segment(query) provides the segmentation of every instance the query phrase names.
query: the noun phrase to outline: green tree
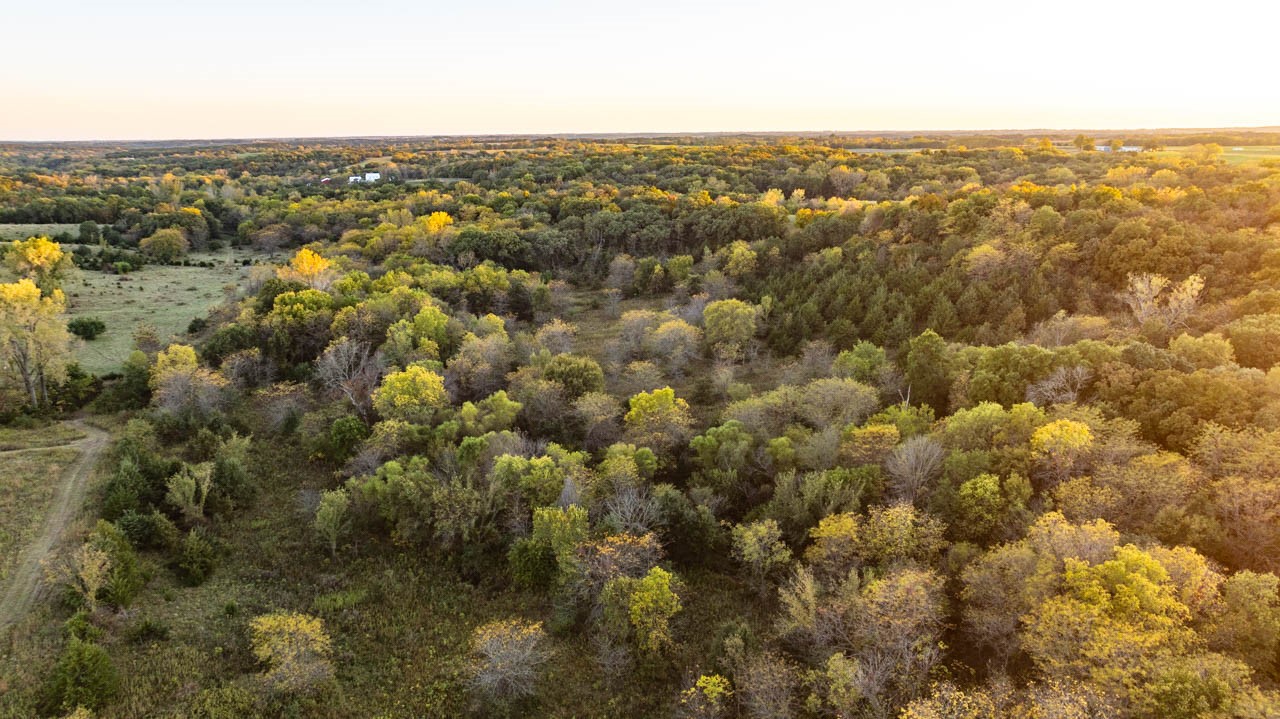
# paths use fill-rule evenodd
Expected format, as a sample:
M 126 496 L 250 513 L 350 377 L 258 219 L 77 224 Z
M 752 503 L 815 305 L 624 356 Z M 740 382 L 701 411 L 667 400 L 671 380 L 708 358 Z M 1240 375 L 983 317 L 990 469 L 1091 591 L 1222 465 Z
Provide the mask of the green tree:
M 84 245 L 98 245 L 102 237 L 101 230 L 97 223 L 91 220 L 87 220 L 80 223 L 78 230 L 78 238 L 80 243 Z
M 621 577 L 608 581 L 603 591 L 606 624 L 615 635 L 630 636 L 633 643 L 645 655 L 656 656 L 673 642 L 670 621 L 683 607 L 677 592 L 679 584 L 675 576 L 660 567 L 653 567 L 640 579 Z
M 771 518 L 759 521 L 736 525 L 732 531 L 732 549 L 734 558 L 741 564 L 754 584 L 764 593 L 769 577 L 783 568 L 791 561 L 792 555 L 790 548 L 782 541 L 781 529 L 776 521 Z
M 578 561 L 575 551 L 578 545 L 586 538 L 589 528 L 588 512 L 574 504 L 566 508 L 556 507 L 538 507 L 533 510 L 532 530 L 528 541 L 548 548 L 554 556 L 558 570 L 558 578 L 563 583 L 569 581 L 578 572 Z
M 546 378 L 564 385 L 569 400 L 574 400 L 589 392 L 599 392 L 604 390 L 604 374 L 599 364 L 592 358 L 565 354 L 553 356 L 543 368 L 543 373 Z
M 1280 312 L 1270 314 L 1246 316 L 1227 325 L 1225 329 L 1238 360 L 1244 366 L 1267 370 L 1280 363 Z
M 886 352 L 881 348 L 869 342 L 861 341 L 849 350 L 843 351 L 838 354 L 833 363 L 833 370 L 836 375 L 842 377 L 848 377 L 864 383 L 874 384 L 880 381 L 881 375 L 887 364 Z
M 139 244 L 140 251 L 160 262 L 173 262 L 182 258 L 190 250 L 190 244 L 183 230 L 171 227 L 158 230 L 150 236 L 143 238 Z
M 338 542 L 347 524 L 350 504 L 350 498 L 345 488 L 323 491 L 314 519 L 314 527 L 327 544 L 331 552 L 331 556 L 336 556 Z
M 947 414 L 953 375 L 953 354 L 941 336 L 930 329 L 908 342 L 904 365 L 904 376 L 912 402 L 926 404 L 942 415 Z

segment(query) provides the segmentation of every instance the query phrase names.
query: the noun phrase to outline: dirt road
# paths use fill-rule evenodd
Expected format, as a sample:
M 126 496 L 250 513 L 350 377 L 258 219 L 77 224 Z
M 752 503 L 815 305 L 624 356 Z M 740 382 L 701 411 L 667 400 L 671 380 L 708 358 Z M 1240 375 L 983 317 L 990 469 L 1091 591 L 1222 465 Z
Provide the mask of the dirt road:
M 93 471 L 102 453 L 108 446 L 109 435 L 105 432 L 76 420 L 71 423 L 85 434 L 83 438 L 62 446 L 78 448 L 80 455 L 66 471 L 39 533 L 22 552 L 8 582 L 0 590 L 0 632 L 22 618 L 31 607 L 37 595 L 42 575 L 42 563 L 58 545 L 70 524 L 74 521 L 83 505 Z M 0 451 L 0 461 L 9 453 Z M 20 452 L 32 450 L 14 450 Z

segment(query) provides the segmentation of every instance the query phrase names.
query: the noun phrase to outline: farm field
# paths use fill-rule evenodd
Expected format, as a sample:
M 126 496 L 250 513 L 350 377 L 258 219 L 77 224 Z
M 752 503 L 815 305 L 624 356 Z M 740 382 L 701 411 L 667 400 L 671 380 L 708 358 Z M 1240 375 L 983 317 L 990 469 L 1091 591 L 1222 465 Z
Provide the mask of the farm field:
M 133 347 L 132 333 L 141 323 L 149 323 L 155 327 L 162 342 L 174 335 L 183 336 L 191 320 L 205 315 L 209 309 L 223 300 L 223 288 L 227 285 L 239 285 L 249 270 L 240 264 L 242 260 L 253 256 L 250 252 L 225 250 L 218 252 L 192 254 L 189 258 L 194 261 L 213 261 L 214 268 L 179 266 L 147 266 L 127 275 L 120 275 L 83 271 L 65 286 L 68 302 L 68 318 L 97 317 L 106 323 L 106 331 L 94 340 L 80 343 L 75 356 L 84 370 L 99 374 L 116 371 Z

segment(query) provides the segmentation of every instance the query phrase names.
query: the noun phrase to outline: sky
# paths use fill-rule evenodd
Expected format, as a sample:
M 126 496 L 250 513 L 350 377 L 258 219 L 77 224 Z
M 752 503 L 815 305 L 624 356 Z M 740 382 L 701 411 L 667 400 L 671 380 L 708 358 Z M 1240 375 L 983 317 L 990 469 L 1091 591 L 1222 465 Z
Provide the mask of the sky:
M 798 2 L 648 0 L 642 3 L 566 1 L 238 0 L 197 3 L 175 0 L 0 0 L 6 58 L 0 65 L 0 140 L 164 139 L 525 133 L 943 130 L 1042 128 L 1155 128 L 1280 125 L 1280 91 L 1275 76 L 1274 36 L 1280 4 L 1254 0 L 1219 0 L 1190 7 L 1150 0 L 841 2 L 837 0 Z

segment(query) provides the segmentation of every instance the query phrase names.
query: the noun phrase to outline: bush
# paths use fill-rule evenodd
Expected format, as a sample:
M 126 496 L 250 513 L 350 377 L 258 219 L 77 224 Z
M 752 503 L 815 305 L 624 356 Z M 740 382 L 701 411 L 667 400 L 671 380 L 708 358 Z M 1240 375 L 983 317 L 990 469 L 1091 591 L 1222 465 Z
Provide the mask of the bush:
M 86 372 L 75 362 L 67 366 L 65 376 L 62 381 L 51 384 L 48 388 L 50 401 L 59 411 L 70 412 L 79 409 L 95 398 L 101 390 L 102 384 L 98 378 L 91 374 Z
M 344 462 L 352 456 L 360 445 L 369 435 L 369 428 L 358 418 L 352 415 L 346 415 L 336 419 L 329 429 L 327 446 L 322 452 L 333 462 Z
M 87 341 L 92 341 L 106 330 L 106 324 L 101 320 L 94 317 L 79 317 L 71 320 L 68 324 L 68 330 L 73 334 Z
M 179 577 L 190 586 L 197 586 L 203 583 L 212 573 L 216 565 L 217 557 L 217 549 L 201 528 L 191 530 L 182 541 L 176 566 Z
M 125 533 L 115 525 L 104 520 L 100 520 L 89 538 L 89 542 L 110 557 L 110 573 L 101 592 L 101 598 L 116 607 L 126 607 L 146 583 L 146 578 L 133 546 Z
M 205 330 L 208 326 L 208 321 L 204 318 L 194 318 L 189 322 L 186 332 L 190 335 L 195 335 Z
M 126 638 L 129 642 L 137 644 L 164 641 L 168 641 L 170 634 L 169 626 L 161 622 L 149 619 L 145 619 L 140 622 L 129 627 L 126 632 Z
M 244 717 L 261 715 L 257 707 L 257 700 L 253 692 L 246 688 L 237 684 L 224 684 L 215 688 L 202 690 L 193 700 L 186 716 L 192 719 L 238 719 Z
M 64 622 L 63 629 L 68 639 L 76 639 L 91 642 L 99 640 L 103 633 L 101 629 L 92 624 L 89 612 L 80 609 Z
M 529 588 L 542 589 L 550 586 L 556 574 L 557 568 L 555 553 L 549 544 L 524 538 L 513 544 L 507 556 L 513 580 L 517 585 Z
M 70 711 L 80 707 L 96 710 L 104 706 L 114 699 L 119 691 L 119 678 L 106 651 L 98 645 L 73 637 L 63 651 L 46 682 L 40 708 L 46 714 Z

